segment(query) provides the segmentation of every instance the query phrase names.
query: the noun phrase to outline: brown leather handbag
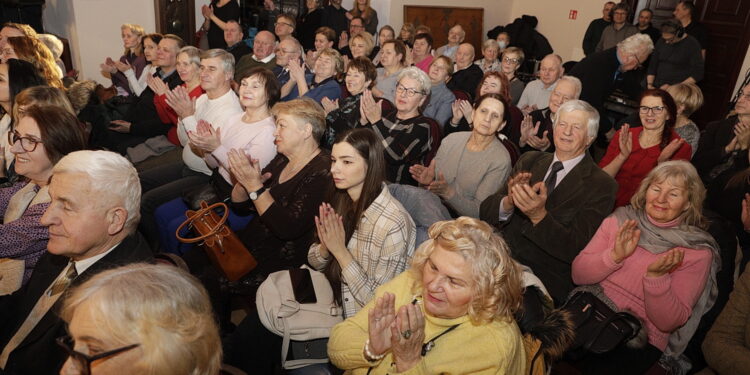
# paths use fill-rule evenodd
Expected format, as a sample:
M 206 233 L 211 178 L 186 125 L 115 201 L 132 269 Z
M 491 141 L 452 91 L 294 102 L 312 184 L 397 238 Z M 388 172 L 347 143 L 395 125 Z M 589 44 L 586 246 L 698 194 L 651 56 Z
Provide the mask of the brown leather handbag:
M 199 243 L 203 247 L 214 266 L 223 273 L 229 281 L 237 281 L 257 266 L 257 261 L 233 232 L 226 224 L 229 212 L 227 205 L 221 201 L 210 206 L 204 201 L 200 203 L 201 208 L 197 211 L 191 210 L 186 211 L 187 220 L 180 225 L 176 231 L 176 238 L 183 243 Z M 198 232 L 198 237 L 192 238 L 181 237 L 180 233 L 186 225 Z M 219 217 L 214 209 L 223 208 L 223 216 Z

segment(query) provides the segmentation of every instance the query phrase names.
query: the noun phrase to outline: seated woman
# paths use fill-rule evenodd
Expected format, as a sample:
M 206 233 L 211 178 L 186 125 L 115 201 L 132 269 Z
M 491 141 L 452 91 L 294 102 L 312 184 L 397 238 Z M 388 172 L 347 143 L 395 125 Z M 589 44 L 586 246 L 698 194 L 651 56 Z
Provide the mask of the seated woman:
M 477 60 L 473 63 L 480 67 L 484 73 L 491 71 L 501 71 L 501 62 L 498 60 L 499 48 L 496 40 L 490 39 L 484 41 L 482 46 L 482 50 L 483 58 Z
M 376 288 L 394 277 L 404 270 L 414 250 L 415 242 L 415 224 L 404 208 L 390 193 L 384 181 L 385 165 L 381 143 L 372 131 L 365 129 L 356 129 L 339 135 L 331 153 L 332 162 L 331 172 L 336 189 L 321 207 L 315 221 L 317 229 L 317 242 L 311 246 L 308 255 L 309 264 L 325 273 L 330 281 L 338 302 L 344 309 L 344 318 L 352 316 L 362 308 L 373 296 Z
M 412 164 L 430 163 L 426 159 L 431 151 L 435 151 L 439 144 L 439 128 L 434 121 L 421 115 L 419 109 L 424 103 L 429 93 L 431 84 L 428 76 L 421 70 L 415 67 L 410 67 L 403 70 L 398 76 L 396 87 L 396 94 L 395 109 L 384 112 L 381 107 L 381 101 L 376 102 L 373 96 L 374 92 L 365 91 L 360 102 L 361 112 L 365 116 L 359 120 L 362 126 L 370 127 L 381 140 L 385 146 L 386 178 L 389 182 L 411 185 L 417 185 L 416 181 L 410 175 L 408 169 Z
M 472 110 L 473 106 L 471 100 L 461 99 L 457 99 L 451 104 L 452 113 L 452 117 L 450 121 L 446 126 L 444 130 L 445 135 L 455 132 L 471 131 Z M 499 94 L 509 100 L 509 87 L 506 76 L 496 71 L 492 71 L 485 74 L 476 89 L 476 98 L 491 93 Z
M 673 98 L 677 107 L 677 117 L 674 128 L 675 132 L 691 146 L 691 158 L 697 150 L 700 137 L 700 129 L 689 117 L 703 105 L 704 98 L 701 90 L 696 84 L 690 83 L 679 83 L 674 85 L 669 86 L 666 90 Z
M 58 343 L 70 356 L 61 370 L 62 374 L 89 374 L 198 375 L 215 375 L 219 373 L 222 355 L 220 339 L 206 291 L 193 277 L 173 266 L 141 264 L 123 266 L 99 273 L 73 289 L 65 300 L 62 309 L 62 317 L 68 324 L 69 334 L 58 339 Z
M 673 129 L 676 121 L 676 106 L 674 101 L 668 93 L 659 89 L 645 90 L 641 95 L 639 111 L 642 127 L 636 127 L 632 129 L 626 124 L 615 134 L 608 147 L 606 154 L 599 163 L 600 167 L 617 181 L 619 187 L 617 193 L 615 207 L 621 207 L 628 203 L 643 179 L 658 163 L 668 160 L 690 160 L 691 146 L 676 134 Z
M 336 35 L 334 30 L 326 26 L 318 28 L 315 32 L 314 46 L 316 49 L 307 51 L 306 56 L 305 62 L 308 69 L 313 69 L 316 61 L 321 51 L 327 48 L 333 48 L 334 43 L 336 39 Z
M 51 201 L 47 189 L 54 164 L 69 152 L 85 149 L 86 145 L 85 135 L 74 114 L 68 110 L 55 106 L 40 106 L 34 105 L 23 109 L 20 119 L 9 135 L 10 149 L 14 157 L 15 173 L 22 177 L 10 187 L 0 189 L 0 210 L 3 214 L 3 220 L 0 226 L 0 258 L 10 258 L 25 260 L 24 284 L 29 278 L 37 261 L 46 250 L 48 238 L 48 229 L 40 223 L 40 219 Z
M 436 222 L 429 230 L 429 239 L 419 248 L 412 261 L 410 269 L 379 288 L 370 302 L 355 315 L 333 328 L 328 346 L 328 353 L 333 364 L 353 374 L 420 373 L 428 374 L 453 373 L 521 374 L 525 372 L 526 358 L 520 331 L 514 319 L 514 313 L 519 309 L 522 299 L 521 271 L 512 259 L 507 245 L 488 224 L 476 219 L 462 217 L 453 221 Z
M 140 25 L 134 24 L 123 24 L 121 27 L 121 36 L 124 48 L 124 53 L 119 59 L 120 63 L 132 66 L 135 71 L 135 76 L 140 77 L 147 63 L 143 54 L 143 48 L 141 39 L 145 33 L 144 29 Z M 113 59 L 108 57 L 105 62 L 100 65 L 103 74 L 112 80 L 113 84 L 117 89 L 117 94 L 125 96 L 133 94 L 129 86 L 127 77 L 122 72 L 118 71 L 118 67 L 116 63 Z
M 186 89 L 190 98 L 196 98 L 201 96 L 205 92 L 200 84 L 200 68 L 201 52 L 197 47 L 187 46 L 181 49 L 176 58 L 176 70 Z M 152 77 L 146 81 L 148 85 L 154 93 L 154 103 L 161 122 L 174 124 L 167 133 L 167 139 L 176 146 L 180 147 L 181 145 L 177 132 L 178 115 L 167 102 L 167 94 L 170 90 L 166 83 L 160 79 Z M 148 43 L 144 41 L 144 46 Z
M 374 84 L 376 77 L 376 71 L 375 67 L 369 59 L 365 57 L 357 57 L 350 62 L 346 72 L 345 81 L 347 90 L 351 96 L 335 101 L 324 98 L 322 104 L 327 114 L 326 119 L 327 128 L 324 136 L 321 145 L 327 149 L 331 149 L 337 135 L 347 130 L 359 126 L 360 118 L 361 114 L 360 109 L 360 101 L 365 90 L 371 89 Z
M 276 147 L 274 143 L 275 126 L 271 108 L 279 99 L 280 91 L 276 78 L 270 70 L 260 67 L 245 72 L 241 79 L 239 88 L 240 102 L 245 109 L 243 113 L 230 117 L 225 124 L 210 124 L 204 121 L 199 122 L 196 132 L 188 132 L 191 147 L 200 151 L 208 167 L 219 172 L 212 174 L 209 183 L 218 200 L 227 200 L 231 195 L 234 180 L 229 170 L 229 151 L 234 150 L 258 161 L 260 168 L 265 168 L 276 155 Z M 142 215 L 140 226 L 141 232 L 151 243 L 155 243 L 158 237 L 162 248 L 169 252 L 180 253 L 189 246 L 178 244 L 173 233 L 184 220 L 184 213 L 188 208 L 182 198 L 178 198 L 157 208 L 157 215 Z M 230 213 L 229 222 L 233 228 L 244 227 L 249 220 Z
M 479 217 L 479 208 L 483 200 L 496 192 L 498 187 L 505 184 L 511 169 L 511 161 L 509 153 L 497 137 L 497 135 L 507 123 L 508 114 L 506 110 L 508 103 L 507 99 L 498 94 L 487 94 L 478 98 L 473 111 L 473 129 L 469 132 L 453 133 L 443 139 L 436 156 L 427 167 L 416 164 L 409 168 L 413 178 L 426 188 L 442 198 L 444 202 L 460 216 Z
M 405 45 L 411 48 L 415 40 L 415 29 L 414 24 L 410 22 L 407 22 L 403 24 L 399 34 L 398 40 L 402 41 Z
M 525 84 L 516 74 L 518 70 L 523 63 L 525 55 L 522 49 L 517 47 L 509 47 L 502 52 L 501 61 L 501 67 L 500 71 L 505 75 L 509 82 L 511 103 L 513 106 L 517 105 L 524 90 Z
M 409 60 L 411 65 L 413 65 L 428 73 L 430 66 L 434 59 L 432 52 L 433 37 L 429 34 L 421 33 L 423 34 L 417 34 L 414 39 L 414 43 Z
M 389 25 L 385 25 L 379 30 L 376 45 L 373 50 L 372 53 L 374 56 L 372 60 L 374 65 L 379 66 L 382 55 L 381 51 L 382 45 L 386 42 L 395 38 L 395 30 Z
M 374 47 L 374 41 L 373 37 L 370 33 L 366 32 L 362 32 L 349 39 L 349 45 L 352 57 L 352 58 L 363 57 L 369 58 L 371 54 Z M 344 62 L 344 71 L 346 71 L 350 60 L 347 56 L 343 56 Z
M 5 64 L 10 59 L 14 58 L 32 63 L 37 69 L 42 77 L 44 77 L 48 85 L 61 89 L 64 88 L 61 80 L 62 76 L 59 73 L 53 56 L 47 46 L 37 39 L 23 36 L 6 38 L 6 43 L 2 50 L 2 60 Z
M 383 67 L 377 69 L 377 76 L 376 85 L 373 89 L 374 95 L 388 100 L 393 103 L 395 99 L 395 91 L 399 75 L 406 65 L 406 55 L 407 53 L 405 44 L 399 40 L 390 40 L 381 44 L 381 57 L 380 62 Z
M 162 38 L 161 34 L 155 33 L 144 35 L 141 39 L 141 46 L 146 64 L 138 77 L 134 68 L 129 63 L 115 62 L 117 69 L 127 77 L 128 86 L 134 95 L 139 96 L 148 85 L 148 77 L 151 77 L 157 70 L 157 66 L 153 63 L 157 57 L 157 53 L 158 45 Z
M 603 221 L 593 238 L 572 263 L 572 277 L 575 284 L 584 285 L 601 299 L 608 300 L 619 310 L 629 311 L 640 319 L 648 336 L 648 344 L 638 350 L 623 344 L 611 352 L 597 355 L 588 354 L 579 365 L 584 373 L 641 374 L 651 367 L 663 354 L 675 360 L 682 352 L 695 331 L 702 316 L 714 303 L 716 296 L 716 274 L 720 260 L 717 245 L 712 236 L 703 230 L 705 222 L 702 213 L 705 190 L 694 167 L 686 161 L 670 161 L 659 164 L 643 180 L 631 200 L 631 206 L 621 207 Z
M 451 90 L 447 88 L 446 84 L 453 72 L 453 63 L 449 57 L 445 56 L 439 56 L 433 60 L 429 67 L 428 73 L 432 86 L 430 92 L 429 102 L 423 111 L 423 115 L 437 121 L 442 131 L 452 115 L 452 110 L 451 105 L 457 99 Z
M 318 57 L 315 63 L 314 74 L 305 75 L 304 64 L 289 63 L 290 79 L 282 88 L 282 95 L 292 92 L 291 88 L 296 85 L 298 97 L 308 97 L 320 104 L 324 97 L 334 101 L 341 97 L 341 88 L 337 80 L 338 76 L 343 72 L 343 60 L 338 51 L 330 48 L 326 48 L 320 52 Z M 296 99 L 291 95 L 286 95 L 285 100 Z

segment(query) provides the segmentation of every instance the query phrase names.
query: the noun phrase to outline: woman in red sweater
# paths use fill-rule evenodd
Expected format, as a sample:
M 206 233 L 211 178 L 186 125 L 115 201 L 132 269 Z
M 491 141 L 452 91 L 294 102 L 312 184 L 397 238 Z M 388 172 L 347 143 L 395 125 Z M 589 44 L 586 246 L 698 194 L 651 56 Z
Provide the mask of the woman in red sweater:
M 628 311 L 639 318 L 648 337 L 648 343 L 645 347 L 636 349 L 623 345 L 606 354 L 590 354 L 584 359 L 583 373 L 640 374 L 647 370 L 662 357 L 660 364 L 680 365 L 676 361 L 690 340 L 703 314 L 711 308 L 717 296 L 716 276 L 719 266 L 718 246 L 712 237 L 701 228 L 706 224 L 701 212 L 705 191 L 694 167 L 686 161 L 670 161 L 660 164 L 650 172 L 640 185 L 629 206 L 619 208 L 603 222 L 589 244 L 574 260 L 572 266 L 572 277 L 575 284 L 586 286 L 578 288 L 592 292 L 619 311 Z
M 645 90 L 641 96 L 639 110 L 642 127 L 631 128 L 626 124 L 616 133 L 599 165 L 605 172 L 614 177 L 619 186 L 617 194 L 615 207 L 621 207 L 628 203 L 643 179 L 658 163 L 668 160 L 690 160 L 691 154 L 691 147 L 673 130 L 677 116 L 676 104 L 670 95 L 665 91 L 659 89 Z

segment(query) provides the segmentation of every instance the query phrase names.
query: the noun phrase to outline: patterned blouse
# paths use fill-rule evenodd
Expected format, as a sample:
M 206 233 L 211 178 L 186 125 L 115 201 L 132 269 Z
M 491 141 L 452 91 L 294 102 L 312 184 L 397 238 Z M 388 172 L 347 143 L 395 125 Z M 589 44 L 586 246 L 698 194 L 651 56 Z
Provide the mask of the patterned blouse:
M 376 288 L 393 278 L 405 270 L 414 251 L 416 231 L 414 223 L 409 214 L 397 200 L 390 195 L 387 185 L 383 184 L 383 190 L 364 212 L 362 218 L 347 245 L 353 259 L 346 268 L 342 269 L 342 300 L 344 307 L 344 318 L 351 317 L 365 305 L 374 295 Z M 332 257 L 323 258 L 320 254 L 320 243 L 315 243 L 309 248 L 308 261 L 316 270 L 323 270 Z
M 339 101 L 339 108 L 332 111 L 326 117 L 327 128 L 322 139 L 321 146 L 326 148 L 331 149 L 337 135 L 355 127 L 359 124 L 360 114 L 360 103 L 361 93 L 356 95 L 350 96 Z

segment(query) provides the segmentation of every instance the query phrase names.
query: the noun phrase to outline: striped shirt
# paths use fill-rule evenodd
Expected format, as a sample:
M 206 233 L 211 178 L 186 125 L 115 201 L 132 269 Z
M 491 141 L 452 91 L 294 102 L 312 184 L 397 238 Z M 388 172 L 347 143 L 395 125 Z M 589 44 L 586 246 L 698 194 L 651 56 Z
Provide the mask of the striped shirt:
M 374 295 L 376 288 L 398 275 L 406 269 L 414 252 L 416 231 L 414 222 L 403 207 L 389 192 L 387 186 L 383 183 L 383 190 L 364 212 L 362 218 L 347 245 L 347 249 L 351 252 L 353 259 L 346 268 L 342 269 L 342 300 L 344 307 L 344 318 L 351 317 L 365 305 Z M 315 269 L 322 270 L 332 258 L 323 258 L 319 252 L 320 244 L 316 243 L 309 248 L 308 261 Z

